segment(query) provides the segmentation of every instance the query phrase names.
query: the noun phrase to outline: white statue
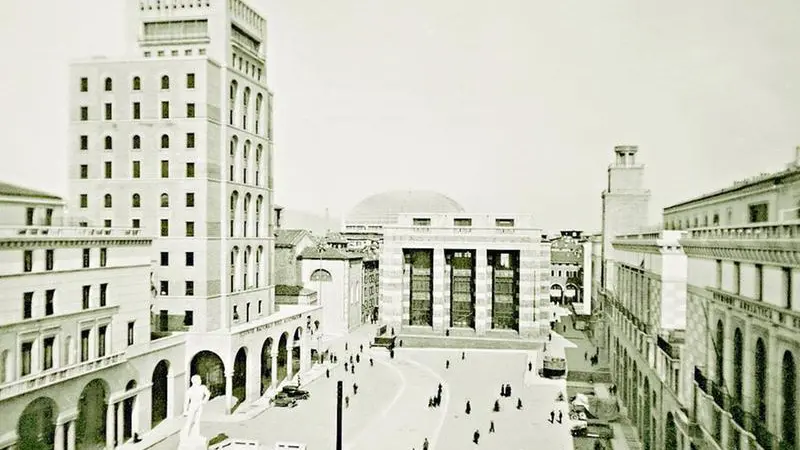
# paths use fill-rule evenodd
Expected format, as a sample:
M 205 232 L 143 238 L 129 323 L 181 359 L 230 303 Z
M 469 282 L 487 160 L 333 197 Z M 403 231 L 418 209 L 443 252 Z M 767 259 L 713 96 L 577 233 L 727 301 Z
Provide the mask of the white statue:
M 206 442 L 204 438 L 200 435 L 199 427 L 204 403 L 208 401 L 210 397 L 210 391 L 202 382 L 200 375 L 193 375 L 190 380 L 191 384 L 190 388 L 187 390 L 184 411 L 184 416 L 186 416 L 186 421 L 181 431 L 180 438 L 181 447 L 193 448 L 198 447 L 205 448 Z

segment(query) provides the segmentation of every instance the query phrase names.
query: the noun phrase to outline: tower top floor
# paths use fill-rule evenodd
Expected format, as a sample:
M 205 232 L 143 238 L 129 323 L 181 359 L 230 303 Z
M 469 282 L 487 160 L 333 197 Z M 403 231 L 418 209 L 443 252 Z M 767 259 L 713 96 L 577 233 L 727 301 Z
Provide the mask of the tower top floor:
M 616 157 L 614 164 L 611 165 L 610 168 L 616 168 L 637 167 L 636 162 L 636 154 L 638 151 L 638 146 L 624 145 L 615 146 L 614 150 Z

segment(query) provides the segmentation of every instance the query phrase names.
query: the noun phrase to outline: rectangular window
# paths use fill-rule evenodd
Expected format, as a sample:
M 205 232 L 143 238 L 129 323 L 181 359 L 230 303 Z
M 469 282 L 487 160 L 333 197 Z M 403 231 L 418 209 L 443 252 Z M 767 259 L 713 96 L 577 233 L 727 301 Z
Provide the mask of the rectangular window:
M 139 161 L 132 161 L 132 178 L 140 178 L 141 174 L 141 162 Z
M 104 357 L 106 353 L 106 344 L 107 330 L 107 326 L 99 326 L 98 329 L 98 352 L 97 357 Z
M 90 261 L 91 249 L 85 247 L 82 251 L 82 267 L 85 268 L 89 268 L 90 266 Z
M 185 311 L 184 320 L 184 325 L 187 326 L 192 326 L 193 324 L 193 311 L 191 310 L 187 310 Z
M 165 237 L 169 236 L 169 220 L 167 219 L 161 219 L 160 224 L 160 236 Z
M 186 163 L 186 178 L 194 178 L 195 176 L 195 163 L 191 162 L 187 162 L 189 163 Z
M 88 136 L 86 135 L 81 135 L 80 138 L 80 150 L 88 150 Z
M 169 161 L 167 160 L 162 160 L 161 163 L 161 177 L 164 178 L 169 178 Z
M 431 219 L 429 218 L 413 218 L 413 225 L 416 226 L 430 226 L 431 224 Z
M 113 108 L 111 103 L 105 103 L 104 106 L 104 116 L 105 120 L 112 120 L 113 118 Z
M 112 226 L 112 219 L 104 219 L 104 227 L 107 228 L 111 228 Z
M 53 351 L 54 347 L 55 337 L 51 336 L 43 339 L 43 357 L 42 366 L 43 370 L 48 370 L 53 368 Z
M 185 255 L 185 264 L 188 268 L 194 266 L 194 253 L 192 252 L 186 252 Z
M 54 314 L 54 305 L 55 289 L 46 289 L 45 304 L 45 316 L 50 316 Z
M 515 222 L 514 219 L 496 219 L 495 222 L 495 226 L 498 227 L 514 227 Z
M 80 358 L 81 362 L 87 361 L 89 359 L 90 349 L 89 341 L 90 333 L 91 329 L 86 329 L 81 331 L 81 351 Z
M 80 197 L 80 207 L 83 208 L 87 208 L 88 206 L 88 195 L 86 194 L 81 194 Z
M 191 89 L 195 88 L 195 74 L 193 73 L 187 73 L 186 78 L 186 88 Z
M 81 164 L 80 167 L 80 176 L 79 174 L 80 179 L 88 179 L 88 164 Z
M 135 322 L 128 322 L 127 325 L 127 345 L 130 345 L 129 346 L 134 344 L 134 330 Z
M 788 267 L 782 268 L 783 280 L 783 285 L 785 301 L 785 307 L 788 309 L 792 309 L 793 305 L 793 283 L 792 268 Z
M 161 104 L 161 118 L 165 119 L 169 118 L 169 102 L 167 101 L 162 101 Z
M 100 251 L 100 267 L 106 267 L 107 263 L 107 248 L 101 248 Z
M 186 148 L 191 149 L 195 148 L 195 133 L 187 133 L 186 136 Z
M 134 102 L 132 106 L 132 118 L 136 120 L 141 118 L 141 113 L 140 102 Z
M 88 78 L 86 77 L 81 77 L 80 80 L 80 92 L 88 92 Z
M 723 267 L 722 260 L 716 260 L 716 288 L 721 290 L 722 286 L 722 277 Z
M 26 226 L 30 226 L 34 225 L 34 214 L 35 210 L 36 209 L 28 207 L 30 208 L 26 208 Z
M 759 203 L 759 204 L 748 205 L 749 215 L 749 222 L 754 223 L 767 222 L 769 219 L 768 207 L 768 203 Z
M 194 282 L 192 281 L 185 281 L 185 296 L 193 296 L 194 294 Z
M 32 354 L 33 342 L 25 342 L 21 344 L 21 375 L 24 376 L 30 375 L 32 371 Z
M 756 300 L 763 300 L 763 265 L 759 264 L 755 264 L 755 278 L 754 282 L 755 286 L 755 290 L 754 294 Z
M 107 291 L 108 285 L 107 283 L 104 283 L 100 284 L 100 297 L 99 306 L 104 308 L 107 304 Z
M 160 265 L 163 266 L 169 266 L 169 253 L 167 252 L 160 252 Z
M 472 219 L 470 218 L 455 218 L 454 221 L 454 226 L 457 227 L 471 227 L 472 225 Z
M 258 314 L 262 314 L 262 300 L 259 300 L 258 303 L 258 307 L 257 305 L 258 310 Z
M 169 282 L 166 280 L 161 280 L 160 283 L 160 295 L 164 296 L 168 296 L 169 294 Z
M 23 319 L 27 319 L 32 318 L 33 300 L 34 292 L 25 292 L 23 295 Z
M 132 219 L 131 226 L 132 228 L 136 229 L 140 228 L 140 219 L 136 218 L 137 219 Z
M 86 310 L 90 308 L 90 292 L 91 286 L 89 285 L 84 285 L 82 288 L 82 309 Z
M 738 262 L 734 262 L 733 285 L 733 289 L 735 294 L 739 295 L 741 291 L 741 271 L 740 262 L 736 261 Z
M 82 121 L 86 121 L 90 120 L 88 118 L 89 115 L 87 106 L 81 106 L 80 109 L 80 120 Z
M 104 164 L 104 176 L 107 180 L 112 178 L 112 162 L 107 160 Z
M 193 221 L 187 221 L 185 224 L 185 233 L 186 237 L 194 237 L 194 225 L 195 225 Z
M 195 198 L 194 193 L 193 193 L 189 192 L 191 193 L 186 193 L 186 207 L 194 207 L 195 205 Z
M 189 118 L 195 118 L 195 104 L 193 103 L 187 103 L 186 106 L 186 117 Z
M 30 272 L 32 271 L 33 261 L 33 252 L 30 250 L 25 250 L 23 254 L 23 271 L 26 272 Z
M 45 269 L 49 271 L 53 270 L 54 268 L 54 250 L 52 249 L 47 249 L 45 252 L 46 259 L 45 257 L 46 266 Z

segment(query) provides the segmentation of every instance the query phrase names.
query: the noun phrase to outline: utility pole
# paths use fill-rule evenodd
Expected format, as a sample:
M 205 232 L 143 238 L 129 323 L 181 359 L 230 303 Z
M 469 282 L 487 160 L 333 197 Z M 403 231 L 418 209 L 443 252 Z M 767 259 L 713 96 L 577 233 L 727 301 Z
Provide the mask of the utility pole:
M 342 407 L 343 391 L 343 381 L 337 381 L 337 404 L 336 437 L 336 450 L 342 450 L 342 427 L 343 411 Z

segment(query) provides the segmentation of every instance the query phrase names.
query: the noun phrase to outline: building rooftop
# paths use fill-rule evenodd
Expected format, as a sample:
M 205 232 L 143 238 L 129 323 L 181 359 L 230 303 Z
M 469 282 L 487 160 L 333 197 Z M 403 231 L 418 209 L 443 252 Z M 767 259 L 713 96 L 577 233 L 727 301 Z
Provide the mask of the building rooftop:
M 309 234 L 308 231 L 300 229 L 280 229 L 275 231 L 275 246 L 285 248 L 293 247 L 299 244 L 303 238 Z
M 344 260 L 363 259 L 363 255 L 353 252 L 349 252 L 344 250 L 327 247 L 322 248 L 318 247 L 308 247 L 302 251 L 299 257 L 300 259 L 319 260 Z
M 458 213 L 466 211 L 460 204 L 448 196 L 432 191 L 404 190 L 406 191 L 392 191 L 376 194 L 366 198 L 353 207 L 345 218 L 345 223 L 362 224 L 393 224 L 397 222 L 397 215 L 403 213 Z
M 24 187 L 0 181 L 0 196 L 27 197 L 62 201 L 62 198 L 53 194 Z

